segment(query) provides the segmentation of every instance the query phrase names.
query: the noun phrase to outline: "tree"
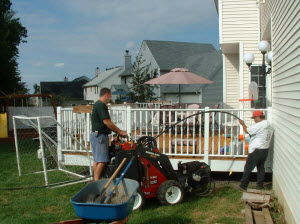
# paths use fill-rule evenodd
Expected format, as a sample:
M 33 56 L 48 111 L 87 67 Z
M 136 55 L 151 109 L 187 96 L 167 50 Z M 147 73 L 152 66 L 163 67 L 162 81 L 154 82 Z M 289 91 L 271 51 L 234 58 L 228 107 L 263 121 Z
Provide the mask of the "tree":
M 55 105 L 58 106 L 62 106 L 62 107 L 66 106 L 67 101 L 71 98 L 67 96 L 66 96 L 63 94 L 57 94 L 59 95 L 55 95 L 53 96 L 55 101 Z M 49 101 L 49 105 L 52 105 L 52 102 Z
M 39 94 L 40 92 L 40 87 L 36 82 L 33 86 L 34 90 L 34 94 Z
M 23 39 L 27 37 L 27 31 L 25 27 L 20 23 L 19 18 L 15 18 L 15 12 L 11 8 L 11 4 L 10 0 L 0 0 L 0 56 L 1 69 L 0 70 L 0 88 L 3 93 L 0 94 L 6 94 L 20 93 L 25 94 L 29 91 L 27 88 L 25 83 L 21 81 L 20 73 L 19 73 L 17 60 L 19 56 L 19 52 L 18 47 L 21 42 L 27 42 Z
M 157 77 L 158 71 L 157 73 L 157 69 L 150 71 L 150 65 L 152 64 L 143 65 L 146 59 L 142 59 L 142 55 L 140 55 L 136 57 L 136 61 L 133 65 L 133 70 L 131 74 L 133 75 L 133 76 L 130 89 L 129 96 L 134 102 L 150 102 L 153 100 L 157 100 L 157 97 L 155 97 L 154 89 L 158 87 L 156 86 L 143 84 L 147 81 L 153 78 Z

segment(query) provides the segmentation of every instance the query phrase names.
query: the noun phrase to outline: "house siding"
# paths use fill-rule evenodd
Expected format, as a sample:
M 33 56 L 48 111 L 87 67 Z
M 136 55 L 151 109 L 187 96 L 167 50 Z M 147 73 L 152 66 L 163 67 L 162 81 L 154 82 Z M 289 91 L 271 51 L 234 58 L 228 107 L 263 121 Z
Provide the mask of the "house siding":
M 225 82 L 226 92 L 225 100 L 227 105 L 233 108 L 242 108 L 243 104 L 238 101 L 240 99 L 244 99 L 248 98 L 248 88 L 250 81 L 248 67 L 241 64 L 243 61 L 243 53 L 251 52 L 254 54 L 255 58 L 253 65 L 261 63 L 262 56 L 257 47 L 259 40 L 259 11 L 256 4 L 256 1 L 251 0 L 247 1 L 233 0 L 221 0 L 222 4 L 218 8 L 223 12 L 219 14 L 222 16 L 220 27 L 221 35 L 220 44 L 226 45 L 227 44 L 238 43 L 239 45 L 238 54 L 233 54 L 224 52 L 225 60 L 225 66 L 226 78 Z M 242 77 L 242 82 L 239 81 Z
M 143 65 L 147 65 L 147 64 L 151 63 L 149 70 L 152 71 L 150 70 L 155 71 L 153 70 L 158 69 L 158 72 L 159 76 L 165 74 L 160 72 L 159 67 L 149 48 L 146 43 L 147 42 L 143 42 L 141 48 L 139 52 L 139 56 L 142 55 L 142 60 L 146 60 L 145 61 Z M 161 98 L 160 99 L 161 94 L 160 92 L 160 88 L 159 85 L 157 89 L 156 87 L 154 90 L 155 95 L 158 96 L 159 100 L 165 100 Z
M 83 88 L 87 90 L 85 91 L 84 89 L 84 94 L 87 94 L 84 97 L 85 100 L 93 100 L 94 102 L 99 98 L 99 94 L 100 88 L 97 86 L 92 86 L 88 87 L 85 87 Z M 98 92 L 97 90 L 98 87 Z
M 238 107 L 239 103 L 238 98 L 239 100 L 239 54 L 224 54 L 226 66 L 225 68 L 226 78 L 226 92 L 225 101 L 228 106 L 234 108 Z
M 258 10 L 256 6 L 256 1 L 250 0 L 249 1 L 243 0 L 244 1 L 236 0 L 223 0 L 222 9 L 222 38 L 223 42 L 235 42 L 233 41 L 239 42 L 240 40 L 249 41 L 253 41 L 254 38 L 257 43 L 258 28 L 257 23 L 258 25 Z
M 260 14 L 260 27 L 261 39 L 263 40 L 267 40 L 271 39 L 269 38 L 270 34 L 269 35 L 270 30 L 270 26 L 271 20 L 270 21 L 271 15 L 271 8 L 272 6 L 271 1 L 267 1 L 263 4 L 264 3 L 261 3 L 259 8 Z
M 272 121 L 275 132 L 274 141 L 273 176 L 274 180 L 273 187 L 275 192 L 283 206 L 287 223 L 300 223 L 300 217 L 299 213 L 300 209 L 300 162 L 300 152 L 299 148 L 300 144 L 300 60 L 300 44 L 299 46 L 300 32 L 299 24 L 300 22 L 300 4 L 299 0 L 285 0 L 281 1 L 266 1 L 267 6 L 272 9 L 272 39 L 273 61 L 272 86 L 272 102 L 273 112 Z M 263 20 L 265 25 L 270 19 L 270 15 L 266 14 Z

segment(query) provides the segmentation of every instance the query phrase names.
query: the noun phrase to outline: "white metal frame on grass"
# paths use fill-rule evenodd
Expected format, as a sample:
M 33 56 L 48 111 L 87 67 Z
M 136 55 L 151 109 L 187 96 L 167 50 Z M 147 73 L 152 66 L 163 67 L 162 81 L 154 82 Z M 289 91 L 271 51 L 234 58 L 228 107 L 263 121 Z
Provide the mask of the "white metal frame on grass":
M 87 181 L 91 180 L 93 173 L 91 157 L 89 150 L 79 141 L 65 128 L 52 117 L 50 116 L 29 117 L 21 116 L 13 116 L 13 123 L 15 142 L 17 163 L 19 176 L 22 176 L 22 171 L 20 154 L 18 140 L 19 142 L 18 135 L 18 128 L 16 122 L 18 120 L 25 124 L 33 128 L 38 131 L 39 139 L 39 150 L 41 154 L 42 165 L 43 167 L 43 171 L 33 172 L 35 174 L 43 172 L 46 186 L 64 186 L 80 182 Z M 48 119 L 55 123 L 57 131 L 57 141 L 60 141 L 62 132 L 67 136 L 79 145 L 83 151 L 85 151 L 87 160 L 85 165 L 89 167 L 90 178 L 83 175 L 64 169 L 64 165 L 63 157 L 59 156 L 61 152 L 58 147 L 60 144 L 54 140 L 46 133 L 42 130 L 41 125 L 41 120 Z M 57 161 L 57 169 L 47 169 L 46 164 L 44 140 L 48 139 L 55 147 L 57 158 L 53 158 Z M 60 171 L 81 178 L 76 181 L 69 181 L 57 183 L 53 183 L 49 184 L 48 175 L 49 171 Z M 33 121 L 34 119 L 37 123 L 37 126 Z

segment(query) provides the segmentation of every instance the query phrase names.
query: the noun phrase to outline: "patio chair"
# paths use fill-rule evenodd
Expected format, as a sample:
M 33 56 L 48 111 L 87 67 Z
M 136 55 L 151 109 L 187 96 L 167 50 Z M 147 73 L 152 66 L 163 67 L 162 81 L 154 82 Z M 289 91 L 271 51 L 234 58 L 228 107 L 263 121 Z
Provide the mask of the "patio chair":
M 185 105 L 187 104 L 181 103 L 177 103 L 173 106 L 175 106 L 175 109 L 185 109 Z
M 175 111 L 172 111 L 171 113 L 171 117 L 169 120 L 169 113 L 167 110 L 165 113 L 165 123 L 162 122 L 164 122 L 164 118 L 163 114 L 164 115 L 163 111 L 160 111 L 159 116 L 160 114 L 159 119 L 160 126 L 161 125 L 165 124 L 165 126 L 168 126 L 172 124 L 175 120 Z M 175 106 L 171 104 L 164 104 L 160 106 L 160 109 L 175 109 Z
M 192 117 L 185 120 L 184 121 L 177 124 L 177 128 L 183 126 L 184 130 L 187 130 L 187 127 L 189 127 L 190 134 L 192 134 L 193 128 L 195 124 L 195 128 L 199 127 L 198 116 L 196 115 L 194 116 L 192 116 Z M 189 116 L 193 115 L 194 114 L 198 112 L 196 111 L 186 111 L 188 112 L 184 113 L 183 118 L 184 119 Z M 190 104 L 187 109 L 200 109 L 200 105 L 198 104 Z M 178 118 L 179 121 L 181 118 L 181 113 Z M 175 122 L 172 122 L 172 124 L 175 124 Z
M 196 114 L 195 116 L 191 116 L 193 117 L 187 119 L 185 123 L 186 127 L 189 127 L 190 131 L 191 131 L 190 134 L 192 133 L 192 130 L 195 124 L 195 128 L 199 127 L 199 124 L 198 117 Z M 189 105 L 187 109 L 199 109 L 201 108 L 200 104 L 193 104 Z M 197 113 L 199 111 L 187 111 L 185 118 L 186 117 L 187 117 Z

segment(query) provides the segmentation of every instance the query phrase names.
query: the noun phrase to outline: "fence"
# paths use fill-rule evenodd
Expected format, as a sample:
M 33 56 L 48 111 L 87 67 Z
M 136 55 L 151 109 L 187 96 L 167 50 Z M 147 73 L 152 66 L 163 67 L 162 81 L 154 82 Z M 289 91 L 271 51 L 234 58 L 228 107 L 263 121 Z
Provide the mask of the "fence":
M 235 168 L 241 172 L 247 155 L 248 136 L 243 134 L 243 130 L 240 127 L 238 120 L 235 116 L 245 120 L 248 126 L 253 124 L 251 118 L 253 109 L 242 110 L 234 109 L 221 109 L 215 110 L 208 107 L 201 109 L 165 109 L 132 108 L 131 105 L 122 105 L 114 107 L 110 107 L 111 120 L 120 128 L 127 131 L 134 140 L 144 135 L 150 135 L 156 137 L 158 147 L 161 152 L 169 156 L 175 161 L 182 159 L 192 160 L 196 158 L 200 159 L 211 165 L 215 163 L 216 171 L 228 170 L 230 166 L 236 167 L 234 164 L 240 163 L 236 160 L 241 159 L 242 163 Z M 89 138 L 91 127 L 90 113 L 73 113 L 72 109 L 58 108 L 58 122 L 72 133 L 77 135 L 78 140 L 89 149 Z M 61 152 L 72 151 L 74 152 L 82 150 L 80 148 L 70 144 L 70 140 L 66 136 L 62 136 L 61 142 L 65 144 L 60 146 Z M 264 110 L 268 119 L 271 119 L 271 107 Z M 214 160 L 223 160 L 227 164 L 225 168 L 219 165 Z M 200 113 L 182 122 L 178 122 L 186 117 L 196 113 Z M 245 139 L 239 140 L 241 134 Z M 232 166 L 232 160 L 236 161 Z

